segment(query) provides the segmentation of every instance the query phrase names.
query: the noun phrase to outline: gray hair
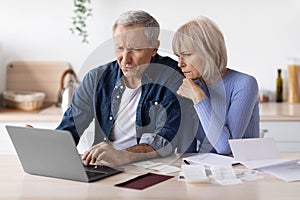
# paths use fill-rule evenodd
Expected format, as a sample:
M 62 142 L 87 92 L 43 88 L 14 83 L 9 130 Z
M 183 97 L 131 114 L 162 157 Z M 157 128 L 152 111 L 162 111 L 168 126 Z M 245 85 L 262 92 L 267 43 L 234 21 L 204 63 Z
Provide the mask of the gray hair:
M 214 22 L 206 17 L 201 16 L 181 26 L 177 31 L 173 39 L 172 43 L 173 47 L 173 51 L 177 54 L 183 46 L 184 47 L 191 48 L 201 55 L 203 58 L 204 70 L 202 76 L 205 78 L 209 78 L 225 69 L 227 65 L 227 52 L 223 34 Z
M 124 26 L 141 25 L 146 28 L 145 29 L 145 36 L 149 44 L 153 44 L 157 41 L 159 36 L 160 28 L 159 24 L 155 18 L 148 13 L 144 11 L 140 10 L 131 10 L 125 12 L 121 14 L 117 20 L 115 22 L 113 26 L 113 33 L 114 33 L 118 25 Z

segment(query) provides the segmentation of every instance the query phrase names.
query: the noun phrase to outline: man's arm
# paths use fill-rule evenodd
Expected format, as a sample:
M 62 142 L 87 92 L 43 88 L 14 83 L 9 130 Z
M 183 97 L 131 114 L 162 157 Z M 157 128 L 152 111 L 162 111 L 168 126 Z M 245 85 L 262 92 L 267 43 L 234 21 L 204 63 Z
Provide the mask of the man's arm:
M 64 114 L 62 119 L 59 125 L 56 129 L 61 130 L 65 130 L 70 131 L 76 144 L 78 144 L 80 137 L 91 122 L 93 118 L 93 97 L 95 85 L 97 82 L 95 77 L 95 73 L 89 72 L 84 78 L 80 85 L 75 92 L 71 101 L 71 104 Z
M 104 165 L 108 166 L 113 167 L 119 166 L 143 160 L 154 158 L 158 156 L 158 153 L 150 146 L 146 144 L 139 144 L 128 148 L 124 150 L 118 150 L 114 148 L 109 144 L 105 142 L 102 142 L 92 147 L 92 149 L 84 153 L 82 157 L 83 160 L 85 165 L 93 164 L 98 165 Z
M 159 156 L 159 155 L 154 148 L 147 144 L 138 144 L 131 147 L 126 148 L 125 151 L 127 151 L 133 153 L 131 158 L 131 162 L 134 162 L 142 160 L 155 158 Z

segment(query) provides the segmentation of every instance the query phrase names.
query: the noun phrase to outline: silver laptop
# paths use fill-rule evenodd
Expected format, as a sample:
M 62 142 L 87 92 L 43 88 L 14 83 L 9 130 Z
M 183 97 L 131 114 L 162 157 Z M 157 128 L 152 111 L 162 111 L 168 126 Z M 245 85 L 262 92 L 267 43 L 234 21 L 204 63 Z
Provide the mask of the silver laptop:
M 43 129 L 10 126 L 6 126 L 6 128 L 14 146 L 20 161 L 25 172 L 31 174 L 72 180 L 86 182 L 90 182 L 98 180 L 121 172 L 123 170 L 102 166 L 84 166 L 81 157 L 78 152 L 70 132 L 57 130 Z

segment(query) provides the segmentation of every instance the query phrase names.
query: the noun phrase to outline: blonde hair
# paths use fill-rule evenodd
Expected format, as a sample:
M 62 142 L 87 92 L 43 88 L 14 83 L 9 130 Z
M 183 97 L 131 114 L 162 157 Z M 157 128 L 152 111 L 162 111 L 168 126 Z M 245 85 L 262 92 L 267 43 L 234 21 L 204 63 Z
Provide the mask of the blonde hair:
M 202 56 L 204 66 L 204 70 L 202 73 L 203 78 L 207 79 L 219 73 L 225 69 L 227 65 L 227 52 L 225 43 L 224 38 L 222 33 L 215 23 L 211 20 L 203 16 L 201 16 L 183 25 L 179 28 L 174 36 L 172 43 L 174 53 L 177 54 L 179 53 L 182 47 L 190 48 Z

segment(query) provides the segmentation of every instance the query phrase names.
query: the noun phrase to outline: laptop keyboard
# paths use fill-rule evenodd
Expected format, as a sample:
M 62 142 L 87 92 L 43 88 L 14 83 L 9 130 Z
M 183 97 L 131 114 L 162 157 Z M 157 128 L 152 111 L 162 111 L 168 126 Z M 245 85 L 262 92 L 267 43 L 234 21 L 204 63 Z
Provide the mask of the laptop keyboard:
M 101 173 L 106 174 L 111 173 L 109 172 L 115 171 L 115 169 L 105 166 L 100 166 L 92 165 L 88 165 L 90 166 L 86 166 L 84 167 L 87 172 Z
M 92 179 L 92 178 L 101 176 L 105 176 L 107 175 L 98 172 L 96 173 L 97 172 L 86 171 L 86 173 L 88 177 L 88 179 Z

